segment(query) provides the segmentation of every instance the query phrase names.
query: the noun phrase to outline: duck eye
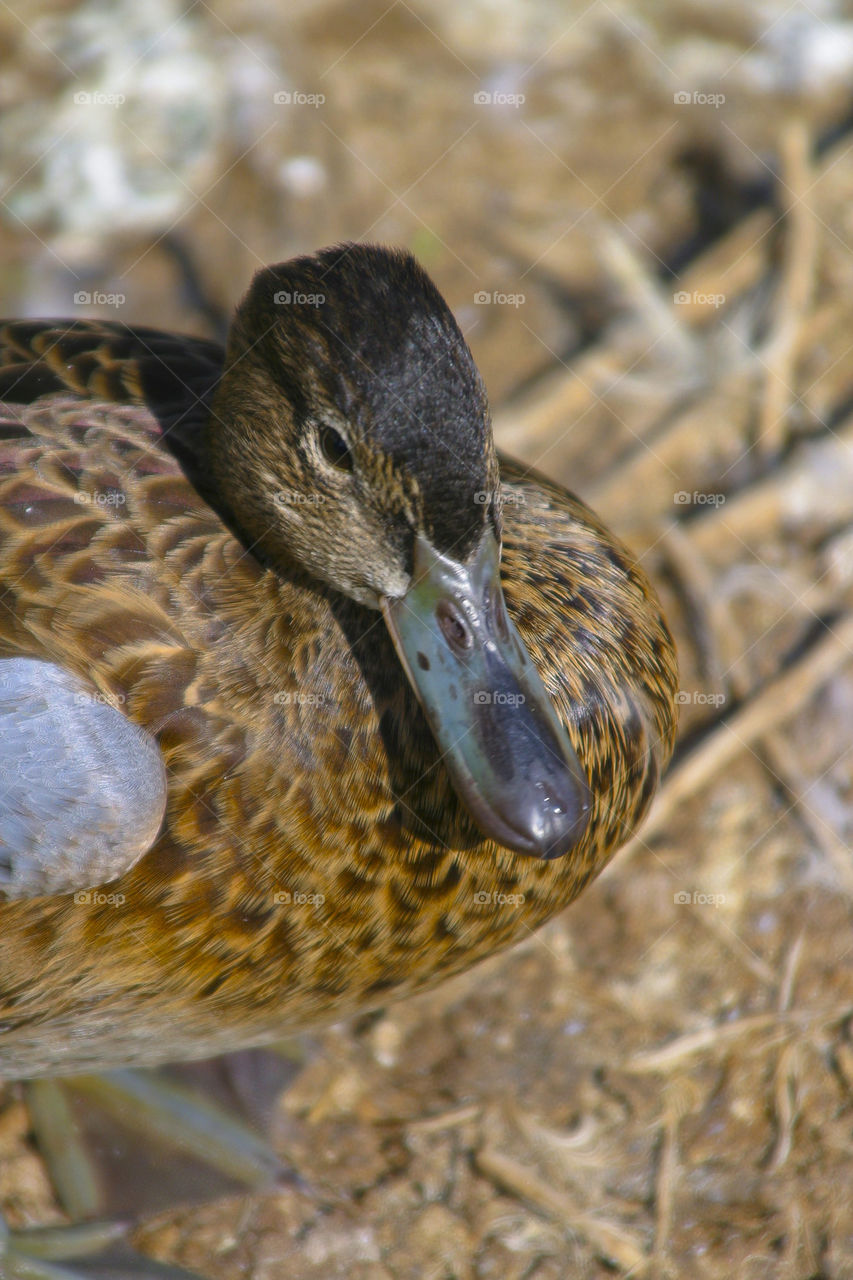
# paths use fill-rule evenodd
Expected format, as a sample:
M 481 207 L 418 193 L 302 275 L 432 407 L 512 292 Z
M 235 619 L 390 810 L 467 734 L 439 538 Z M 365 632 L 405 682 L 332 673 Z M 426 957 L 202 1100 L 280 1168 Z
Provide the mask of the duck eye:
M 320 448 L 326 460 L 336 468 L 345 471 L 353 471 L 353 461 L 349 445 L 340 433 L 330 426 L 324 426 L 320 428 L 319 438 Z

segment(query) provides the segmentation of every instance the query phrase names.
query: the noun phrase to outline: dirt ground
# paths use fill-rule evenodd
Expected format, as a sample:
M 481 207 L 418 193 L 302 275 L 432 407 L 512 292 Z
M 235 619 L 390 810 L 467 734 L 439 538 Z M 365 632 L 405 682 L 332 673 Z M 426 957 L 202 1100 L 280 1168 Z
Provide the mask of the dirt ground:
M 516 1 L 241 4 L 227 0 L 185 6 L 159 0 L 141 15 L 133 4 L 33 6 L 25 22 L 2 9 L 0 270 L 7 313 L 91 315 L 215 335 L 255 266 L 347 237 L 405 244 L 419 255 L 455 309 L 490 389 L 499 445 L 580 493 L 633 548 L 658 586 L 681 653 L 681 745 L 646 827 L 575 906 L 527 941 L 435 992 L 317 1036 L 278 1107 L 272 1137 L 316 1193 L 277 1190 L 159 1216 L 136 1233 L 140 1250 L 217 1280 L 556 1280 L 613 1276 L 842 1280 L 853 1275 L 853 769 L 853 251 L 853 16 L 850 5 Z M 0 1207 L 14 1225 L 61 1220 L 29 1134 L 18 1089 L 0 1094 Z

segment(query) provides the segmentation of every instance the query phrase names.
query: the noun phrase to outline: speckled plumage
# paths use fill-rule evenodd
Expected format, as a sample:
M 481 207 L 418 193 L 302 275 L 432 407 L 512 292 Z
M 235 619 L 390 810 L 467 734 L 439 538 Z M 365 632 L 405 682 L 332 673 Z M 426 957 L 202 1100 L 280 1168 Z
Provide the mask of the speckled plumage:
M 503 458 L 502 575 L 507 606 L 568 730 L 589 781 L 594 805 L 585 834 L 571 855 L 553 862 L 524 858 L 482 837 L 457 798 L 379 614 L 286 564 L 264 569 L 191 485 L 179 466 L 206 416 L 223 358 L 215 345 L 93 322 L 23 322 L 0 330 L 0 387 L 9 403 L 0 422 L 0 658 L 22 655 L 56 662 L 111 698 L 160 741 L 170 791 L 164 827 L 151 852 L 108 889 L 125 900 L 77 902 L 69 895 L 0 904 L 0 1076 L 13 1077 L 196 1057 L 264 1041 L 422 988 L 523 937 L 575 897 L 633 831 L 645 812 L 673 743 L 676 675 L 673 649 L 653 591 L 631 557 L 583 504 L 559 487 Z

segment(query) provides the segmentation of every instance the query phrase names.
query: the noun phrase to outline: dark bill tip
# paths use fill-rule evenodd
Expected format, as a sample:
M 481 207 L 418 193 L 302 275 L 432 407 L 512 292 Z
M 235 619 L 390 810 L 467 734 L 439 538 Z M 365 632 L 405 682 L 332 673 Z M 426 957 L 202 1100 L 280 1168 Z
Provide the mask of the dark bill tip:
M 551 859 L 565 855 L 579 843 L 588 822 L 590 799 L 587 779 L 566 731 L 506 610 L 500 580 L 498 546 L 488 534 L 473 557 L 463 564 L 441 555 L 422 537 L 417 538 L 412 586 L 403 598 L 382 600 L 383 614 L 398 653 L 427 718 L 456 791 L 483 832 L 498 843 L 520 853 Z

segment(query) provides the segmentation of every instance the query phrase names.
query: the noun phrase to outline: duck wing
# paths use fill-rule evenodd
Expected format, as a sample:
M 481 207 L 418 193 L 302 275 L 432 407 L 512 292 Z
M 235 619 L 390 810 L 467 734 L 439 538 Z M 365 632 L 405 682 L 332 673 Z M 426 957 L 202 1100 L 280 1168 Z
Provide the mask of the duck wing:
M 0 896 L 19 898 L 93 889 L 122 875 L 152 846 L 160 829 L 166 804 L 166 772 L 157 739 L 128 716 L 114 695 L 103 695 L 93 683 L 55 662 L 20 656 L 5 656 L 0 645 Z M 196 435 L 207 418 L 209 399 L 220 377 L 224 353 L 217 343 L 104 321 L 20 320 L 0 323 L 0 400 L 12 405 L 67 403 L 70 395 L 102 404 L 143 405 L 151 412 L 163 444 L 182 464 L 191 479 L 196 469 Z M 25 489 L 32 465 L 40 472 L 43 463 L 25 456 L 31 431 L 12 410 L 0 418 L 0 446 L 6 441 L 6 454 L 0 457 L 0 474 L 17 475 Z M 35 521 L 37 500 L 62 499 L 62 493 L 36 493 L 24 497 Z M 2 594 L 14 609 L 15 589 Z M 41 457 L 40 441 L 32 437 L 32 444 Z
M 167 789 L 165 766 L 155 737 L 129 719 L 109 698 L 87 682 L 51 662 L 25 658 L 0 659 L 0 888 L 8 897 L 17 898 L 86 890 L 113 880 L 131 867 L 154 843 L 164 816 Z
M 212 395 L 221 376 L 225 351 L 218 343 L 185 335 L 97 320 L 0 320 L 0 401 L 11 404 L 30 404 L 54 393 L 71 393 L 84 399 L 108 403 L 145 405 L 159 424 L 164 441 L 194 484 L 197 476 L 197 434 L 207 419 Z

